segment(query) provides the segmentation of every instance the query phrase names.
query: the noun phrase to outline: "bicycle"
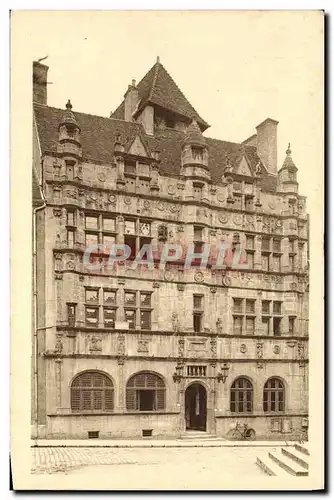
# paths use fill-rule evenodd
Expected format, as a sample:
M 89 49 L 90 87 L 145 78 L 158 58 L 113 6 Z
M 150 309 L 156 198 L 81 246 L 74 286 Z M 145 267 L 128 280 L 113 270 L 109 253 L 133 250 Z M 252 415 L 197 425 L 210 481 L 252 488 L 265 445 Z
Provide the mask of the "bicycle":
M 237 439 L 237 438 L 241 438 L 243 440 L 254 440 L 256 435 L 254 429 L 250 428 L 248 428 L 248 424 L 247 423 L 243 424 L 240 424 L 237 422 L 235 427 L 232 432 L 231 437 Z
M 300 444 L 305 444 L 303 443 L 308 442 L 308 428 L 303 428 L 299 430 L 301 431 L 300 432 L 298 442 Z

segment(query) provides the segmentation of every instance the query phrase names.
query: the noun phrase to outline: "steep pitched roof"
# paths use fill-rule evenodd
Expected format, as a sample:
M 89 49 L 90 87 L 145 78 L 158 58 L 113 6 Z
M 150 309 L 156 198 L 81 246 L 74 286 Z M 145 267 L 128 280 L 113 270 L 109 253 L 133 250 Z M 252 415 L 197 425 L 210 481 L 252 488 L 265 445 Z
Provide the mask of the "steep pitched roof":
M 81 131 L 80 138 L 84 158 L 97 160 L 108 163 L 113 162 L 114 156 L 114 144 L 118 135 L 126 151 L 127 152 L 138 134 L 146 148 L 148 145 L 142 124 L 111 119 L 77 112 L 72 112 Z M 58 126 L 63 117 L 64 110 L 34 103 L 34 109 L 41 147 L 43 153 L 52 152 L 56 152 L 58 139 Z
M 181 153 L 186 133 L 173 129 L 158 129 L 154 136 L 146 135 L 143 126 L 138 123 L 74 112 L 73 113 L 78 124 L 81 129 L 80 139 L 84 158 L 109 163 L 114 162 L 114 144 L 118 135 L 127 152 L 138 134 L 148 152 L 158 150 L 160 154 L 160 170 L 162 175 L 179 176 L 181 164 Z M 253 174 L 256 166 L 260 160 L 256 152 L 256 147 L 209 138 L 205 138 L 209 156 L 209 166 L 213 183 L 221 184 L 227 157 L 229 159 L 234 171 L 238 168 L 242 155 L 246 156 Z M 34 110 L 42 154 L 56 153 L 58 138 L 58 126 L 62 118 L 64 110 L 34 103 Z M 276 187 L 276 176 L 269 176 L 263 167 L 261 179 L 263 189 L 267 191 L 274 191 Z
M 150 103 L 156 105 L 192 120 L 195 119 L 203 131 L 210 126 L 200 116 L 189 102 L 161 63 L 158 60 L 154 65 L 137 85 L 140 102 L 139 100 L 138 112 L 142 110 L 145 105 Z M 111 118 L 124 119 L 124 100 L 119 107 L 111 114 Z
M 280 171 L 284 169 L 294 170 L 296 171 L 298 170 L 291 156 L 291 154 L 290 143 L 286 152 L 286 157 L 280 170 Z

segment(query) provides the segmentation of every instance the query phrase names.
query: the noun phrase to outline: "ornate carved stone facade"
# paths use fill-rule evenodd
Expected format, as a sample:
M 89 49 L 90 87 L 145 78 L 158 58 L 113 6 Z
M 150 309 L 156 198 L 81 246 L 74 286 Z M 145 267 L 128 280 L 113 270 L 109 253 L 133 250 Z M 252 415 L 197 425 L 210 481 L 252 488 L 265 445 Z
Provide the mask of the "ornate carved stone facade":
M 42 148 L 43 182 L 46 204 L 38 219 L 37 291 L 38 311 L 38 422 L 45 436 L 86 437 L 86 429 L 98 430 L 101 437 L 140 437 L 148 424 L 155 435 L 178 436 L 188 428 L 197 428 L 225 437 L 232 422 L 253 416 L 252 424 L 258 438 L 270 438 L 272 433 L 263 399 L 264 387 L 268 380 L 283 381 L 285 403 L 279 411 L 280 418 L 292 420 L 292 432 L 300 427 L 301 417 L 307 416 L 308 358 L 308 221 L 305 198 L 298 191 L 297 170 L 288 147 L 283 165 L 278 168 L 276 149 L 277 122 L 270 117 L 256 127 L 257 134 L 239 143 L 208 139 L 203 134 L 209 125 L 194 110 L 183 96 L 182 107 L 177 97 L 179 91 L 161 63 L 157 63 L 145 78 L 156 100 L 168 90 L 154 87 L 167 80 L 169 97 L 180 109 L 169 109 L 165 102 L 145 101 L 142 82 L 130 85 L 123 102 L 109 118 L 98 118 L 99 128 L 95 126 L 95 117 L 74 111 L 69 101 L 63 111 L 34 101 L 36 136 Z M 135 253 L 146 244 L 151 244 L 154 265 L 142 264 L 134 270 L 132 258 L 116 263 L 111 259 L 110 246 L 127 244 Z M 241 377 L 252 383 L 252 413 L 236 412 L 231 399 L 233 382 Z M 79 374 L 85 374 L 92 391 L 99 391 L 100 402 L 75 403 L 74 388 Z M 211 246 L 206 265 L 185 268 L 187 249 L 193 245 L 196 252 L 205 242 Z M 164 244 L 182 248 L 178 256 L 161 267 Z M 217 266 L 217 247 L 226 245 L 223 268 Z M 199 414 L 191 410 L 191 401 L 197 401 Z M 98 252 L 98 244 L 106 245 Z

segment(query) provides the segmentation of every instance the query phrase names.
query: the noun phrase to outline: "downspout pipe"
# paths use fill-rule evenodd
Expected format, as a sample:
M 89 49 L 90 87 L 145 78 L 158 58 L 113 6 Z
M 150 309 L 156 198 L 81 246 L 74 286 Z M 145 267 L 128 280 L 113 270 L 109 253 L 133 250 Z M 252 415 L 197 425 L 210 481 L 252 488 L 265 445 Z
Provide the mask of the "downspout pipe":
M 34 329 L 34 354 L 33 352 L 34 360 L 34 401 L 35 433 L 35 440 L 37 443 L 38 437 L 38 335 L 37 314 L 38 310 L 37 301 L 37 234 L 37 213 L 45 209 L 46 207 L 46 200 L 42 191 L 41 194 L 43 201 L 42 205 L 33 209 L 33 278 L 33 307 Z

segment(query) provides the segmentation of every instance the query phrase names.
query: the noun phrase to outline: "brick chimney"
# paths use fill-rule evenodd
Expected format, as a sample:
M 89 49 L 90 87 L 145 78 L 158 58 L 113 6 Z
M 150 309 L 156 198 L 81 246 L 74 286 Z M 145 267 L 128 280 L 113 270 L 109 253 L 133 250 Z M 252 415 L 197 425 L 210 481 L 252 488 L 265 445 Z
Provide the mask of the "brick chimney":
M 124 110 L 124 117 L 125 121 L 129 121 L 129 122 L 133 120 L 132 115 L 136 108 L 138 104 L 139 99 L 138 90 L 136 86 L 136 81 L 134 80 L 133 79 L 131 85 L 128 86 L 128 90 L 126 92 L 124 96 L 124 105 L 125 103 Z
M 278 121 L 274 120 L 270 118 L 268 118 L 256 127 L 257 133 L 257 151 L 258 155 L 267 169 L 269 174 L 277 175 L 277 129 Z
M 47 105 L 47 75 L 49 67 L 38 62 L 34 61 L 33 64 L 33 101 L 42 104 Z

